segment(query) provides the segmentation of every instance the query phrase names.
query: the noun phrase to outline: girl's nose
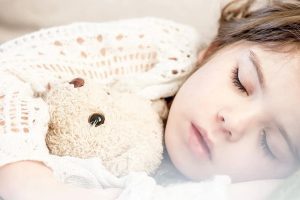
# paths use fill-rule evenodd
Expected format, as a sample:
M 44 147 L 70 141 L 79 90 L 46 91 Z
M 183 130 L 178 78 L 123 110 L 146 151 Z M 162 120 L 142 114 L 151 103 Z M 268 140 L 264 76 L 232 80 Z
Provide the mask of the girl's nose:
M 226 138 L 231 141 L 236 141 L 243 137 L 245 133 L 259 125 L 259 122 L 263 121 L 264 116 L 262 110 L 257 108 L 255 109 L 249 108 L 246 110 L 237 110 L 221 109 L 217 114 L 217 123 L 221 132 L 226 135 Z

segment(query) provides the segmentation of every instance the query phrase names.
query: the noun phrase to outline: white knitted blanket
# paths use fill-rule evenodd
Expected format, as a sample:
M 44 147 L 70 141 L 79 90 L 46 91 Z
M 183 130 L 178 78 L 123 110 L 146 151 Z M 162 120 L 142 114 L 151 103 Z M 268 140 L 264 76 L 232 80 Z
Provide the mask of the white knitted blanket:
M 95 187 L 119 186 L 126 188 L 119 199 L 200 199 L 197 197 L 219 197 L 216 199 L 224 199 L 224 187 L 229 181 L 211 181 L 207 183 L 190 183 L 164 188 L 156 184 L 152 178 L 141 174 L 130 175 L 126 178 L 118 179 L 114 177 L 101 167 L 101 161 L 93 159 L 83 162 L 74 158 L 64 159 L 49 155 L 45 142 L 45 136 L 47 132 L 49 117 L 47 104 L 37 95 L 47 90 L 49 83 L 70 81 L 74 78 L 79 77 L 92 80 L 98 83 L 110 85 L 120 90 L 134 92 L 146 98 L 153 100 L 174 95 L 185 79 L 196 69 L 197 53 L 202 46 L 208 42 L 206 38 L 202 38 L 193 28 L 167 20 L 150 18 L 124 20 L 104 23 L 80 23 L 42 30 L 8 42 L 0 46 L 0 166 L 22 160 L 34 160 L 41 161 L 48 165 L 62 181 L 89 185 Z

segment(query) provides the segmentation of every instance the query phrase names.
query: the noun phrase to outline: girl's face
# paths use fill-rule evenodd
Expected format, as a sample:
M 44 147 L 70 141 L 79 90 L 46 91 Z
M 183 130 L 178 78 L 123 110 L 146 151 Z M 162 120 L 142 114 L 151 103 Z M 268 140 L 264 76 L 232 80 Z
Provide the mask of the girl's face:
M 224 48 L 192 75 L 183 85 L 174 99 L 167 122 L 165 139 L 168 152 L 173 163 L 183 174 L 192 179 L 199 180 L 217 174 L 227 174 L 235 181 L 243 181 L 261 179 L 279 178 L 287 176 L 297 168 L 299 160 L 300 126 L 300 68 L 300 55 L 291 55 L 264 50 L 262 47 L 248 43 L 240 43 Z

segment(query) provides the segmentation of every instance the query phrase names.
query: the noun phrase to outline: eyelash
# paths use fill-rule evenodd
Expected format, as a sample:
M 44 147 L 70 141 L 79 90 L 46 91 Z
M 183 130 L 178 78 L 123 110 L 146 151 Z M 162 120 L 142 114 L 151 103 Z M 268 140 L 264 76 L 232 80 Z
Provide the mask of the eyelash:
M 267 141 L 267 135 L 265 131 L 266 130 L 261 131 L 263 132 L 260 136 L 260 145 L 267 156 L 272 159 L 276 159 L 276 157 L 272 152 L 269 147 Z
M 238 78 L 239 71 L 239 67 L 235 67 L 232 72 L 232 81 L 235 87 L 241 91 L 242 93 L 246 93 L 248 97 L 248 95 L 249 95 L 246 89 L 240 81 L 239 76 Z

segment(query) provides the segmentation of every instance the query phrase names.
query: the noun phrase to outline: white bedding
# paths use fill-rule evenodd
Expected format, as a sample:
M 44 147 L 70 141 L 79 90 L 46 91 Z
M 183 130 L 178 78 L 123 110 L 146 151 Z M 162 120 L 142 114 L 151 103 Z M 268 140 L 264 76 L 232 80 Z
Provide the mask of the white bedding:
M 112 187 L 116 187 L 123 188 L 123 191 L 117 200 L 163 200 L 167 199 L 174 200 L 190 200 L 199 199 L 216 200 L 214 199 L 223 200 L 228 199 L 228 187 L 230 184 L 230 178 L 227 176 L 216 176 L 211 179 L 205 181 L 197 182 L 186 181 L 178 183 L 171 184 L 164 186 L 157 184 L 154 178 L 145 174 L 146 173 L 140 172 L 133 173 L 121 178 L 117 178 L 106 170 L 102 165 L 100 160 L 96 158 L 88 159 L 82 159 L 70 157 L 60 157 L 51 155 L 46 163 L 54 172 L 58 179 L 65 183 L 87 188 L 98 188 L 100 189 Z

